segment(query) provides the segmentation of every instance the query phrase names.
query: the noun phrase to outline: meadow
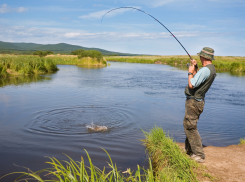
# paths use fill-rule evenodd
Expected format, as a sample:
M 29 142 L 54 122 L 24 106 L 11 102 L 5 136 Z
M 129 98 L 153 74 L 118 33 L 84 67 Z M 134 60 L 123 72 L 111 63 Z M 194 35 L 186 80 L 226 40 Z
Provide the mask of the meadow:
M 175 55 L 177 56 L 108 56 L 105 58 L 109 61 L 123 62 L 134 63 L 158 64 L 164 64 L 179 67 L 183 66 L 182 67 L 186 68 L 186 64 L 191 62 L 188 56 L 179 56 Z M 245 57 L 222 56 L 216 56 L 214 61 L 212 62 L 215 66 L 216 70 L 221 71 L 242 72 L 245 72 Z M 197 56 L 192 56 L 193 59 L 197 60 L 200 69 L 202 65 L 199 57 Z
M 52 73 L 58 71 L 58 69 L 51 58 L 42 58 L 38 56 L 25 56 L 5 55 L 1 55 L 0 58 L 0 76 L 4 76 L 13 75 L 17 76 L 18 75 L 30 75 L 48 73 Z
M 49 55 L 46 57 L 51 57 L 54 63 L 54 64 L 58 65 L 73 65 L 90 66 L 95 66 L 102 67 L 107 66 L 107 60 L 103 57 L 99 57 L 99 58 L 95 56 L 87 55 L 83 56 L 85 55 L 80 56 L 74 55 Z
M 32 75 L 37 74 L 52 73 L 58 71 L 58 69 L 56 65 L 74 65 L 89 66 L 93 66 L 102 67 L 107 65 L 107 61 L 102 57 L 96 58 L 98 57 L 81 57 L 70 55 L 49 55 L 45 57 L 41 57 L 32 55 L 0 55 L 0 76 L 5 77 L 10 75 L 14 76 L 23 75 Z
M 92 51 L 85 51 L 85 55 L 49 55 L 45 57 L 34 56 L 28 55 L 0 55 L 0 76 L 15 75 L 30 75 L 48 73 L 52 73 L 58 70 L 57 65 L 70 65 L 93 66 L 102 67 L 107 66 L 107 61 L 125 62 L 132 63 L 157 64 L 164 64 L 177 67 L 181 67 L 186 69 L 186 64 L 191 62 L 188 56 L 104 56 L 96 54 Z M 245 57 L 220 56 L 215 57 L 216 60 L 212 62 L 215 66 L 217 71 L 226 71 L 240 73 L 245 72 Z M 191 56 L 198 61 L 199 68 L 201 68 L 201 64 L 200 60 L 198 56 Z

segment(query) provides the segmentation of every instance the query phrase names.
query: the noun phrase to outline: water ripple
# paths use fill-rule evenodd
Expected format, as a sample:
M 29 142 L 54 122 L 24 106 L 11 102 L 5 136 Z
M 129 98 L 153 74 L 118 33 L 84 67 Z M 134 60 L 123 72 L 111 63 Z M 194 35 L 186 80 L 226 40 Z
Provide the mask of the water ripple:
M 121 106 L 117 107 L 118 106 L 107 108 L 109 107 L 95 106 L 77 106 L 75 107 L 59 108 L 51 110 L 45 110 L 37 112 L 34 117 L 32 122 L 30 122 L 26 128 L 26 131 L 36 133 L 58 135 L 76 135 L 89 134 L 90 132 L 87 127 L 89 125 L 92 123 L 102 126 L 106 126 L 110 129 L 106 132 L 111 132 L 116 129 L 120 128 L 120 130 L 128 128 L 131 123 L 132 119 L 132 114 L 126 109 Z

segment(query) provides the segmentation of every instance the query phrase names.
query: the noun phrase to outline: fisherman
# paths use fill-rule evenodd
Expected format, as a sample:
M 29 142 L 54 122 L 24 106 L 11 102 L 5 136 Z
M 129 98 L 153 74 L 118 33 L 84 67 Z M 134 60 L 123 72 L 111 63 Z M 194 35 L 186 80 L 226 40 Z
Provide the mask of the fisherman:
M 205 162 L 205 155 L 202 144 L 201 138 L 197 129 L 197 122 L 201 113 L 203 112 L 205 102 L 204 99 L 206 93 L 209 89 L 213 82 L 216 76 L 216 72 L 215 67 L 212 63 L 212 60 L 214 60 L 214 50 L 208 47 L 204 47 L 201 52 L 197 54 L 200 58 L 203 67 L 197 72 L 197 60 L 191 60 L 192 65 L 189 66 L 188 75 L 188 85 L 185 89 L 186 100 L 185 107 L 185 116 L 183 122 L 185 133 L 186 134 L 185 147 L 186 153 L 191 156 L 192 159 L 200 163 Z

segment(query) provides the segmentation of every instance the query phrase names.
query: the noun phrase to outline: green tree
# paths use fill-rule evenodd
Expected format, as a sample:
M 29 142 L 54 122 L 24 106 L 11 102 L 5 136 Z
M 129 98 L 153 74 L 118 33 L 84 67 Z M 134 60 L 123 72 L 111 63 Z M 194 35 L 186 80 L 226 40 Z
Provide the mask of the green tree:
M 33 52 L 33 55 L 37 55 L 41 57 L 44 57 L 48 55 L 53 54 L 53 52 L 51 51 L 46 50 L 48 51 L 42 51 L 38 50 L 38 51 Z
M 79 50 L 72 51 L 71 54 L 72 55 L 79 55 L 85 50 L 81 49 L 77 49 Z
M 100 51 L 92 50 L 87 50 L 89 51 L 84 51 L 77 57 L 80 59 L 86 57 L 97 58 L 97 61 L 99 61 L 103 59 L 103 56 L 101 52 Z

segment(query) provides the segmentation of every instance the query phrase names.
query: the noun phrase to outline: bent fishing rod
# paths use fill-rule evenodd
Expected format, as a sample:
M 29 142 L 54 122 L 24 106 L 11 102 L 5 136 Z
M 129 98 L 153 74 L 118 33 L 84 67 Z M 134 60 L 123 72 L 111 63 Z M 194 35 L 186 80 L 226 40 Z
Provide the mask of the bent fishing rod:
M 190 60 L 193 60 L 189 53 L 188 52 L 185 48 L 180 42 L 174 34 L 164 25 L 157 19 L 151 15 L 142 10 L 139 9 L 134 7 L 117 7 L 119 8 L 115 8 L 110 10 L 103 15 L 101 20 L 101 24 L 102 24 L 103 18 L 109 13 L 115 10 L 122 9 L 134 9 L 139 11 L 149 16 L 155 20 L 165 28 L 176 40 L 182 47 L 190 58 Z M 189 67 L 188 63 L 187 66 L 188 67 Z M 197 65 L 196 66 L 197 68 Z

